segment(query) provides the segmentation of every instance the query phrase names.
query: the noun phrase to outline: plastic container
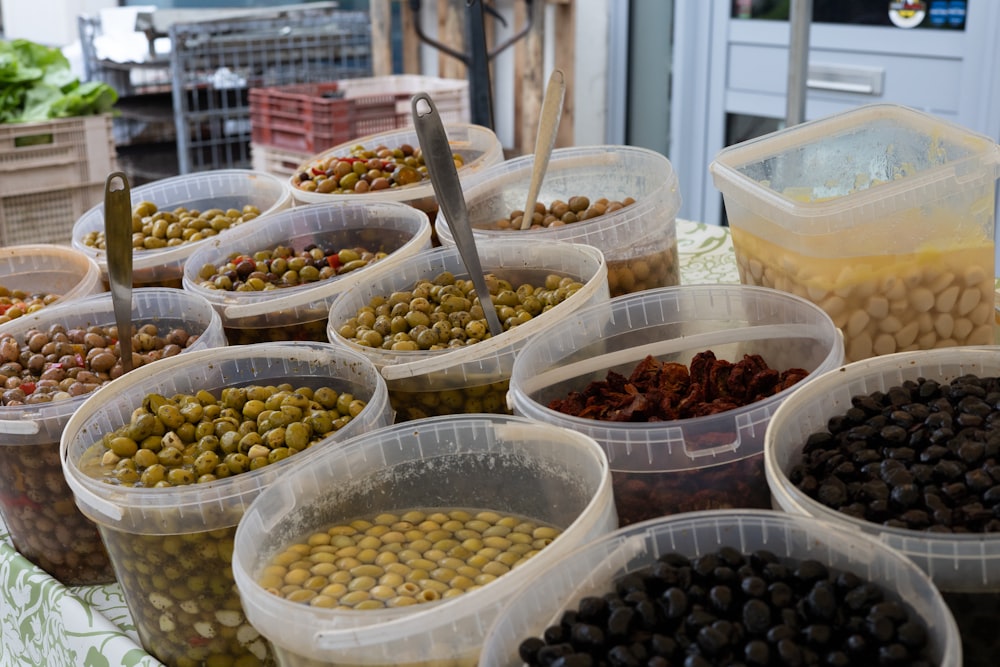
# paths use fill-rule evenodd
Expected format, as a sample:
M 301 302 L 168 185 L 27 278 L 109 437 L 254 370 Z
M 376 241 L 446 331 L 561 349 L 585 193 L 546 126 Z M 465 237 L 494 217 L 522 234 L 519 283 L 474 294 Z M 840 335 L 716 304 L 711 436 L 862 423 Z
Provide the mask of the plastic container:
M 387 296 L 398 290 L 410 290 L 420 279 L 432 279 L 444 271 L 452 272 L 457 278 L 468 278 L 468 273 L 456 247 L 442 247 L 420 253 L 386 269 L 375 268 L 367 280 L 339 296 L 331 306 L 327 331 L 331 343 L 360 352 L 373 362 L 386 380 L 397 421 L 443 414 L 476 413 L 510 413 L 505 400 L 515 355 L 531 338 L 543 335 L 576 310 L 608 299 L 605 261 L 599 250 L 586 245 L 543 242 L 527 245 L 511 240 L 487 240 L 477 244 L 483 270 L 508 279 L 514 286 L 526 282 L 538 286 L 549 273 L 571 276 L 584 283 L 584 287 L 561 303 L 521 325 L 472 345 L 438 351 L 395 351 L 358 345 L 341 335 L 339 328 L 375 297 Z
M 159 211 L 171 211 L 180 207 L 193 211 L 203 211 L 214 208 L 242 210 L 245 205 L 255 205 L 260 211 L 259 219 L 291 206 L 291 195 L 285 182 L 270 174 L 248 170 L 229 169 L 203 172 L 167 178 L 133 188 L 130 192 L 133 207 L 144 201 L 152 202 Z M 137 287 L 148 286 L 181 287 L 184 263 L 205 240 L 153 250 L 134 251 L 133 256 L 133 285 Z M 97 261 L 106 280 L 107 272 L 107 256 L 104 250 L 85 244 L 84 239 L 89 232 L 100 232 L 104 230 L 104 207 L 102 201 L 77 219 L 72 230 L 72 246 Z M 242 224 L 235 227 L 244 232 L 249 229 Z
M 325 448 L 392 421 L 384 383 L 368 360 L 325 343 L 283 342 L 226 347 L 170 358 L 146 370 L 140 368 L 97 391 L 73 414 L 62 435 L 60 450 L 63 472 L 81 511 L 98 525 L 143 648 L 165 664 L 208 664 L 259 660 L 263 665 L 272 660 L 269 644 L 246 622 L 230 569 L 235 529 L 246 508 L 261 491 L 299 464 L 304 465 Z M 130 422 L 131 414 L 151 392 L 165 396 L 209 390 L 217 396 L 222 388 L 251 384 L 276 385 L 284 382 L 299 386 L 328 386 L 367 402 L 366 407 L 342 428 L 302 452 L 254 470 L 208 482 L 162 488 L 139 488 L 109 483 L 88 474 L 92 467 L 98 470 L 104 450 L 101 437 Z
M 746 354 L 760 354 L 769 367 L 780 372 L 797 367 L 816 375 L 838 366 L 843 360 L 842 340 L 829 317 L 809 301 L 771 289 L 736 285 L 710 285 L 663 288 L 620 297 L 577 311 L 541 336 L 534 337 L 516 355 L 507 399 L 515 414 L 587 433 L 603 446 L 610 461 L 621 526 L 677 512 L 734 507 L 769 508 L 770 496 L 763 469 L 764 430 L 779 404 L 796 390 L 797 384 L 749 405 L 705 416 L 657 422 L 614 422 L 574 416 L 549 408 L 551 400 L 567 398 L 571 391 L 582 391 L 591 381 L 604 381 L 611 370 L 627 377 L 648 356 L 689 366 L 695 354 L 711 350 L 718 359 L 737 362 Z
M 515 230 L 498 228 L 495 223 L 524 208 L 533 166 L 533 155 L 519 157 L 489 168 L 476 186 L 467 189 L 466 196 L 470 222 L 478 238 L 507 238 L 513 235 L 521 242 L 556 240 L 588 244 L 602 249 L 607 261 L 611 297 L 642 290 L 680 284 L 676 230 L 676 216 L 681 203 L 677 176 L 668 158 L 651 150 L 629 146 L 608 145 L 556 149 L 552 153 L 537 201 L 547 207 L 555 200 L 569 201 L 572 196 L 587 196 L 592 202 L 602 197 L 620 202 L 629 196 L 637 201 L 616 211 L 583 221 L 537 229 Z M 442 245 L 454 245 L 454 237 L 443 215 L 437 231 Z
M 976 650 L 966 650 L 966 665 L 992 664 L 995 657 L 994 634 L 982 633 L 982 622 L 996 623 L 1000 616 L 1000 533 L 962 534 L 929 532 L 890 527 L 849 516 L 817 502 L 795 487 L 787 476 L 791 467 L 801 460 L 802 446 L 810 433 L 825 430 L 828 417 L 844 413 L 852 405 L 851 398 L 876 391 L 884 391 L 905 381 L 926 378 L 945 383 L 967 373 L 987 378 L 1000 375 L 1000 347 L 975 349 L 956 348 L 895 354 L 852 363 L 836 371 L 818 377 L 788 398 L 775 413 L 765 435 L 765 469 L 776 507 L 792 513 L 812 516 L 856 532 L 873 535 L 917 564 L 945 595 L 962 631 L 964 641 L 983 642 Z
M 11 292 L 19 291 L 34 299 L 25 302 L 31 309 L 70 302 L 76 299 L 102 291 L 100 268 L 94 260 L 82 253 L 67 247 L 51 244 L 31 244 L 16 246 L 0 247 L 0 286 Z M 4 310 L 3 317 L 8 319 L 11 314 Z
M 410 127 L 392 131 L 364 136 L 322 152 L 303 162 L 289 180 L 292 195 L 296 203 L 311 204 L 362 197 L 366 201 L 394 201 L 413 206 L 427 213 L 433 224 L 438 209 L 431 181 L 427 178 L 409 185 L 359 194 L 326 194 L 301 190 L 298 186 L 298 175 L 309 168 L 312 163 L 330 157 L 350 156 L 352 149 L 359 145 L 371 149 L 381 145 L 394 149 L 406 144 L 419 148 L 419 142 L 415 128 Z M 501 142 L 492 130 L 478 125 L 456 124 L 445 124 L 445 130 L 454 153 L 463 157 L 465 163 L 457 171 L 462 188 L 466 190 L 481 181 L 484 170 L 503 161 L 503 150 Z
M 824 307 L 844 333 L 847 361 L 914 349 L 993 343 L 994 237 L 995 182 L 1000 174 L 1000 148 L 989 138 L 905 107 L 884 104 L 865 106 L 773 133 L 722 150 L 709 167 L 717 188 L 722 192 L 742 282 L 794 292 Z
M 325 665 L 431 665 L 475 666 L 485 630 L 507 598 L 531 575 L 559 562 L 573 549 L 613 530 L 616 524 L 607 463 L 597 444 L 584 435 L 515 417 L 492 415 L 462 415 L 426 419 L 371 432 L 318 455 L 309 467 L 301 466 L 260 495 L 247 512 L 237 531 L 233 568 L 249 621 L 270 639 L 281 667 Z M 452 597 L 406 607 L 354 610 L 320 608 L 277 597 L 258 583 L 260 573 L 274 555 L 310 533 L 349 520 L 382 512 L 402 512 L 413 508 L 446 510 L 455 508 L 482 509 L 527 517 L 562 529 L 562 533 L 540 551 L 481 588 Z
M 546 627 L 558 624 L 564 610 L 577 608 L 582 597 L 612 592 L 616 579 L 654 564 L 662 554 L 675 553 L 694 558 L 729 546 L 744 554 L 766 549 L 788 563 L 814 559 L 827 566 L 852 573 L 883 588 L 887 598 L 901 601 L 912 617 L 916 616 L 925 624 L 933 664 L 943 667 L 962 666 L 962 652 L 955 622 L 940 595 L 925 574 L 899 554 L 870 537 L 807 518 L 756 510 L 715 510 L 653 520 L 623 528 L 582 547 L 523 584 L 488 631 L 479 663 L 479 667 L 518 667 L 524 663 L 518 655 L 518 644 L 530 637 L 541 637 Z
M 14 545 L 24 556 L 66 585 L 85 585 L 112 582 L 114 574 L 96 526 L 76 508 L 72 492 L 64 478 L 59 457 L 59 441 L 68 421 L 87 399 L 88 393 L 46 403 L 0 406 L 0 509 Z M 220 318 L 206 301 L 197 296 L 166 288 L 142 288 L 133 291 L 132 321 L 138 326 L 154 322 L 162 336 L 172 329 L 181 328 L 199 337 L 183 353 L 226 345 Z M 26 345 L 26 334 L 33 329 L 48 331 L 51 326 L 60 325 L 69 329 L 93 326 L 108 327 L 116 324 L 110 294 L 104 293 L 45 308 L 0 326 L 0 341 L 11 337 L 20 345 Z
M 314 340 L 327 342 L 326 325 L 331 304 L 336 296 L 356 282 L 363 281 L 371 269 L 383 262 L 397 262 L 431 246 L 431 227 L 426 214 L 414 208 L 393 202 L 332 202 L 290 209 L 274 214 L 268 224 L 256 226 L 248 233 L 229 235 L 202 245 L 184 265 L 183 288 L 206 298 L 219 311 L 230 345 L 281 340 Z M 234 254 L 252 255 L 256 252 L 273 250 L 278 245 L 289 247 L 296 256 L 312 243 L 328 251 L 360 247 L 373 252 L 390 253 L 387 257 L 361 268 L 325 280 L 265 291 L 231 291 L 207 288 L 202 285 L 199 273 L 204 265 L 221 266 Z

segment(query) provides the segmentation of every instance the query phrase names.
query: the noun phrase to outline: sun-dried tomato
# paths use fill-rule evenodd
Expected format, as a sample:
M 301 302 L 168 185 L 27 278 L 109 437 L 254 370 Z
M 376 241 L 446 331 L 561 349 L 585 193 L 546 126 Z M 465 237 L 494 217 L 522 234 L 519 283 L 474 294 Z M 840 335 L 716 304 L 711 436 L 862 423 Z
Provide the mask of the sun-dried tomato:
M 808 372 L 798 367 L 780 372 L 771 368 L 760 355 L 744 355 L 741 360 L 734 363 L 717 358 L 710 350 L 695 354 L 689 367 L 677 362 L 662 362 L 649 355 L 638 364 L 627 378 L 619 373 L 609 370 L 604 381 L 591 382 L 580 392 L 571 392 L 567 397 L 550 401 L 549 407 L 565 414 L 604 421 L 643 422 L 666 421 L 711 415 L 745 406 L 773 395 L 806 377 Z

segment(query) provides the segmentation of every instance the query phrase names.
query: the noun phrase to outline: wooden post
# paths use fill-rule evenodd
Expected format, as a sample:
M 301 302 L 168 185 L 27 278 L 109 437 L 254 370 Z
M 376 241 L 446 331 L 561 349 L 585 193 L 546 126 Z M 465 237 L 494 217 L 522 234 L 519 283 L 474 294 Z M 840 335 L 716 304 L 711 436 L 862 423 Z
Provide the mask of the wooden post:
M 520 119 L 516 121 L 520 131 L 516 146 L 520 154 L 530 154 L 534 152 L 534 146 L 541 106 L 546 82 L 543 71 L 545 24 L 545 2 L 534 2 L 533 7 L 532 27 L 519 45 L 523 50 L 522 71 L 518 72 L 515 58 L 515 85 L 520 87 L 521 97 L 519 107 Z
M 390 0 L 370 0 L 371 42 L 372 70 L 373 76 L 387 76 L 393 74 L 391 32 L 391 9 Z
M 420 41 L 416 31 L 414 15 L 407 0 L 401 0 L 400 28 L 402 36 L 402 60 L 403 74 L 421 74 Z
M 436 40 L 460 53 L 465 53 L 465 5 L 464 0 L 438 0 L 438 36 Z M 461 79 L 467 78 L 467 68 L 464 63 L 450 55 L 443 53 L 439 53 L 439 76 L 444 78 Z
M 574 108 L 575 52 L 575 3 L 571 0 L 548 0 L 555 5 L 553 20 L 555 26 L 554 67 L 563 71 L 566 86 L 564 104 L 554 147 L 570 147 L 574 145 Z

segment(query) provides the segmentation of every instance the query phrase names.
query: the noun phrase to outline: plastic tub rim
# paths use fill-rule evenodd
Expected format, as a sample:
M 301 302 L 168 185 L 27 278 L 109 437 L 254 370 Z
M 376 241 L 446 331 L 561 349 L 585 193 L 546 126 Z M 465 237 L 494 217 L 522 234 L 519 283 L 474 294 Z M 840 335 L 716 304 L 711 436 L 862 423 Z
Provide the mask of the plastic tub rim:
M 285 180 L 267 172 L 250 169 L 221 169 L 204 172 L 197 172 L 164 178 L 131 188 L 133 200 L 159 187 L 166 187 L 211 177 L 240 177 L 255 178 L 267 181 L 279 189 L 278 197 L 270 206 L 251 221 L 237 225 L 235 229 L 240 229 L 245 224 L 251 224 L 289 206 L 292 198 Z M 180 261 L 182 266 L 184 257 L 195 250 L 198 244 L 218 237 L 210 237 L 197 242 L 133 253 L 133 267 L 136 271 L 153 269 L 160 265 L 171 264 Z M 82 228 L 82 222 L 96 216 L 103 221 L 103 201 L 87 210 L 74 224 L 72 232 L 72 247 L 92 257 L 106 273 L 107 251 L 83 245 L 78 233 Z M 224 236 L 235 228 L 231 228 L 219 233 Z
M 70 460 L 69 442 L 64 433 L 76 433 L 94 413 L 87 404 L 100 405 L 106 396 L 118 395 L 125 385 L 108 383 L 91 393 L 67 422 L 60 445 L 60 458 L 66 480 L 80 507 L 82 499 L 87 501 L 88 509 L 81 508 L 88 517 L 102 525 L 109 525 L 122 519 L 122 508 L 137 503 L 150 512 L 177 511 L 181 508 L 205 504 L 200 497 L 210 493 L 214 499 L 233 499 L 264 488 L 278 473 L 295 468 L 305 451 L 259 469 L 205 483 L 165 488 L 139 488 L 114 485 L 87 476 L 80 471 L 75 460 Z M 202 350 L 160 361 L 173 361 L 170 370 L 176 371 L 176 367 L 210 364 L 227 354 L 254 353 L 266 346 L 299 350 L 303 353 L 343 355 L 348 363 L 357 365 L 369 371 L 373 370 L 369 361 L 353 351 L 335 348 L 326 343 L 307 341 L 282 341 Z M 378 373 L 374 371 L 372 396 L 362 414 L 373 414 L 389 403 L 387 387 Z M 136 369 L 118 379 L 137 385 L 168 370 L 154 363 Z M 97 493 L 98 489 L 114 492 L 115 499 L 109 499 L 107 494 Z M 94 517 L 95 512 L 101 512 L 101 518 Z
M 526 242 L 538 240 L 533 238 L 519 236 L 527 234 L 540 237 L 560 235 L 573 236 L 587 236 L 618 229 L 655 210 L 666 218 L 675 220 L 682 203 L 678 190 L 679 186 L 676 172 L 667 157 L 651 149 L 625 145 L 604 144 L 600 145 L 557 148 L 552 151 L 548 169 L 553 172 L 560 167 L 571 168 L 610 160 L 614 154 L 641 156 L 665 166 L 665 178 L 659 186 L 633 204 L 614 212 L 561 227 L 520 230 L 494 230 L 473 226 L 473 233 L 484 238 L 510 237 L 519 238 Z M 469 189 L 466 198 L 470 205 L 480 197 L 495 191 L 495 184 L 491 182 L 491 177 L 512 180 L 523 177 L 526 192 L 533 164 L 534 155 L 525 155 L 491 166 L 482 173 L 483 180 Z M 443 214 L 439 214 L 436 224 L 439 237 L 443 245 L 455 245 L 454 237 L 447 219 Z M 664 191 L 675 193 L 668 208 L 649 202 Z M 651 230 L 640 238 L 644 239 L 661 235 L 662 229 Z
M 295 186 L 293 182 L 298 174 L 314 161 L 349 151 L 353 146 L 391 142 L 395 137 L 415 135 L 415 127 L 404 127 L 363 136 L 314 154 L 299 164 L 291 176 L 285 180 L 286 185 L 295 201 L 301 204 L 311 204 L 347 198 L 377 199 L 366 195 L 377 195 L 378 200 L 389 201 L 406 202 L 435 197 L 431 181 L 426 179 L 410 184 L 387 189 L 351 194 L 339 193 L 320 193 L 305 191 Z M 494 132 L 487 127 L 471 123 L 445 123 L 444 128 L 449 137 L 449 144 L 458 150 L 467 146 L 464 140 L 451 139 L 452 130 L 460 130 L 469 135 L 479 135 L 485 143 L 490 143 L 489 148 L 474 160 L 466 163 L 456 170 L 460 181 L 466 178 L 467 174 L 492 163 L 498 159 L 502 164 L 503 150 L 501 142 Z
M 903 554 L 868 534 L 861 534 L 836 524 L 811 517 L 768 510 L 730 508 L 732 509 L 701 510 L 649 519 L 621 528 L 591 543 L 580 546 L 563 558 L 567 561 L 605 544 L 616 542 L 620 548 L 631 540 L 649 539 L 653 530 L 668 525 L 673 532 L 686 529 L 692 531 L 704 525 L 720 527 L 726 521 L 739 526 L 751 521 L 758 525 L 783 524 L 804 528 L 814 533 L 822 531 L 829 533 L 828 545 L 842 555 L 846 550 L 845 545 L 857 541 L 864 543 L 871 550 L 896 563 L 896 571 L 904 570 L 916 579 L 933 599 L 933 606 L 946 611 L 945 645 L 941 646 L 941 653 L 946 657 L 960 655 L 962 648 L 958 626 L 941 594 L 929 576 Z M 545 575 L 543 571 L 524 581 L 517 591 L 504 603 L 493 624 L 487 631 L 483 646 L 484 654 L 491 645 L 490 640 L 501 620 L 510 617 L 520 598 Z M 960 667 L 961 661 L 946 663 L 951 667 Z M 497 661 L 493 660 L 485 663 L 489 667 L 496 667 Z M 902 592 L 891 590 L 897 597 L 905 598 Z M 567 608 L 564 602 L 559 609 Z
M 100 286 L 101 274 L 101 268 L 93 257 L 75 248 L 56 244 L 29 243 L 0 247 L 0 262 L 7 258 L 17 257 L 23 253 L 32 253 L 50 255 L 56 260 L 59 255 L 65 262 L 76 261 L 86 265 L 86 269 L 75 287 L 66 293 L 61 295 L 52 305 L 61 304 L 87 296 L 97 291 Z
M 69 412 L 76 412 L 88 398 L 111 382 L 108 382 L 91 392 L 56 402 L 16 406 L 0 406 L 0 434 L 7 433 L 23 435 L 29 435 L 39 432 L 38 421 L 67 418 Z M 200 307 L 209 323 L 199 335 L 215 334 L 225 343 L 221 318 L 208 302 L 199 296 L 171 288 L 155 287 L 145 287 L 133 289 L 133 305 L 135 295 L 152 297 L 161 296 L 192 302 L 183 311 L 188 316 L 193 308 Z M 42 310 L 17 319 L 7 324 L 18 324 L 18 327 L 0 327 L 0 334 L 12 329 L 28 325 L 28 321 L 61 317 L 65 312 L 74 311 L 98 302 L 105 302 L 106 311 L 102 311 L 109 319 L 109 325 L 114 323 L 114 318 L 110 293 L 102 292 L 93 294 L 64 303 L 58 302 Z M 214 350 L 219 348 L 209 347 L 188 351 L 182 351 L 177 357 Z M 163 315 L 151 312 L 146 318 L 154 319 Z M 0 446 L 19 443 L 8 443 L 0 436 Z M 147 368 L 155 364 L 151 363 L 139 368 Z M 176 357 L 168 357 L 155 363 Z
M 613 443 L 626 443 L 635 439 L 625 436 L 629 433 L 654 434 L 668 428 L 690 427 L 749 409 L 766 407 L 785 400 L 806 382 L 810 382 L 820 375 L 814 371 L 808 377 L 776 394 L 747 406 L 712 415 L 673 420 L 666 422 L 622 422 L 602 421 L 577 417 L 553 410 L 535 401 L 522 392 L 511 392 L 508 396 L 508 403 L 512 408 L 526 403 L 553 423 L 557 423 L 570 428 L 581 428 L 587 431 L 599 430 L 622 435 Z M 591 305 L 577 312 L 574 319 L 593 319 L 606 313 L 610 314 L 625 307 L 632 302 L 654 299 L 662 295 L 697 291 L 742 293 L 765 295 L 803 306 L 829 325 L 836 341 L 817 368 L 829 367 L 824 373 L 841 365 L 843 358 L 842 349 L 838 349 L 837 343 L 843 344 L 830 316 L 812 302 L 793 294 L 765 287 L 736 284 L 700 284 L 662 287 L 614 297 L 607 302 Z M 525 364 L 525 353 L 542 343 L 529 342 L 521 351 L 515 363 L 512 381 Z
M 217 260 L 221 258 L 217 252 L 223 241 L 232 247 L 234 238 L 225 238 L 212 245 L 201 247 L 186 260 L 182 287 L 206 298 L 225 317 L 226 321 L 269 314 L 280 300 L 280 307 L 298 308 L 320 300 L 331 299 L 367 278 L 366 267 L 327 280 L 276 289 L 271 291 L 230 293 L 225 291 L 205 289 L 189 276 L 198 270 L 197 261 L 210 254 Z M 386 257 L 386 260 L 398 253 L 397 258 L 412 256 L 430 241 L 433 232 L 427 213 L 401 203 L 390 201 L 357 202 L 343 201 L 332 201 L 286 209 L 270 214 L 269 227 L 292 219 L 307 210 L 318 215 L 326 210 L 356 209 L 368 211 L 377 211 L 384 208 L 388 213 L 398 213 L 400 218 L 412 218 L 415 227 L 413 235 Z M 267 227 L 259 226 L 249 232 L 255 236 L 266 233 Z M 332 231 L 334 227 L 328 227 L 322 231 Z M 380 268 L 376 262 L 370 268 Z M 338 230 L 351 228 L 338 226 Z
M 804 398 L 791 397 L 783 402 L 772 417 L 765 434 L 764 462 L 766 479 L 775 500 L 783 512 L 825 521 L 835 525 L 847 524 L 865 534 L 896 542 L 904 553 L 915 553 L 920 555 L 947 557 L 953 560 L 982 560 L 983 554 L 962 556 L 954 553 L 941 553 L 937 550 L 911 552 L 902 545 L 918 542 L 943 544 L 952 542 L 970 545 L 985 542 L 1000 544 L 1000 533 L 937 533 L 886 526 L 850 516 L 831 509 L 801 493 L 790 481 L 775 459 L 773 442 L 775 437 L 771 424 L 780 423 Z M 887 365 L 886 370 L 897 370 L 909 365 L 933 366 L 936 361 L 976 365 L 986 353 L 996 360 L 998 376 L 1000 373 L 1000 346 L 945 348 L 903 352 L 857 361 L 826 372 L 814 379 L 807 393 L 812 394 L 822 390 L 840 388 L 844 381 L 861 367 L 875 362 Z M 888 368 L 888 363 L 897 362 L 905 366 Z M 1000 562 L 1000 550 L 994 558 Z M 858 375 L 851 379 L 862 378 Z
M 555 319 L 550 317 L 543 322 L 538 318 L 504 332 L 499 336 L 491 337 L 473 345 L 438 351 L 417 350 L 411 351 L 393 351 L 361 346 L 341 336 L 338 330 L 340 322 L 335 323 L 331 316 L 328 325 L 328 337 L 336 344 L 359 352 L 368 357 L 392 357 L 400 361 L 375 362 L 381 373 L 388 381 L 399 380 L 440 371 L 469 362 L 476 358 L 506 354 L 509 348 L 518 346 L 531 336 L 554 325 Z M 587 259 L 597 263 L 595 272 L 576 296 L 588 288 L 592 291 L 607 284 L 607 264 L 603 254 L 597 247 L 581 244 L 568 244 L 558 241 L 546 240 L 531 244 L 536 248 L 541 247 L 547 250 L 575 252 Z M 428 258 L 443 257 L 461 257 L 456 246 L 443 246 L 407 259 L 411 261 L 416 257 Z M 477 243 L 481 256 L 484 249 L 517 246 L 514 240 L 485 239 Z M 383 279 L 397 271 L 399 267 L 379 267 L 378 274 L 374 271 L 368 276 L 369 282 Z M 572 297 L 543 313 L 549 316 L 571 301 Z M 348 293 L 342 292 L 330 307 L 330 315 L 338 306 L 338 301 Z M 542 269 L 546 267 L 524 267 Z
M 721 150 L 709 166 L 709 171 L 718 190 L 726 197 L 753 197 L 762 201 L 764 205 L 785 215 L 816 220 L 841 216 L 844 212 L 887 200 L 886 193 L 898 195 L 903 186 L 892 183 L 824 201 L 802 202 L 790 199 L 779 192 L 748 178 L 739 171 L 740 167 L 775 155 L 782 152 L 774 148 L 764 149 L 779 136 L 789 147 L 801 136 L 816 132 L 818 127 L 824 127 L 829 134 L 855 127 L 858 120 L 870 116 L 875 120 L 892 120 L 909 123 L 910 127 L 934 125 L 936 133 L 946 132 L 952 141 L 966 143 L 973 141 L 982 143 L 983 151 L 907 177 L 905 181 L 908 190 L 915 190 L 955 177 L 955 164 L 979 162 L 982 167 L 991 167 L 994 180 L 1000 177 L 1000 146 L 988 137 L 959 126 L 954 123 L 902 105 L 887 103 L 875 103 L 836 113 L 764 135 Z M 799 234 L 809 234 L 809 230 L 795 230 Z M 788 225 L 780 224 L 782 228 L 791 231 Z M 812 233 L 826 233 L 825 229 Z
M 409 608 L 379 610 L 390 616 L 389 620 L 339 627 L 329 624 L 330 620 L 340 616 L 349 617 L 356 614 L 364 614 L 369 610 L 349 612 L 342 610 L 315 608 L 275 596 L 267 598 L 269 604 L 278 606 L 284 618 L 306 622 L 310 616 L 321 615 L 327 617 L 325 626 L 317 630 L 314 636 L 318 641 L 337 637 L 344 648 L 355 648 L 360 644 L 378 643 L 379 637 L 397 637 L 412 633 L 409 629 L 404 633 L 395 632 L 401 628 L 426 622 L 430 626 L 446 625 L 469 615 L 469 599 L 474 596 L 480 607 L 491 605 L 485 598 L 503 598 L 502 589 L 485 587 L 467 594 L 420 605 L 427 608 L 412 612 Z M 595 492 L 574 521 L 566 527 L 560 537 L 564 536 L 570 531 L 584 533 L 588 523 L 583 518 L 595 520 L 597 516 L 587 514 L 606 498 L 612 505 L 610 468 L 599 444 L 587 435 L 557 426 L 543 423 L 518 416 L 481 413 L 464 413 L 456 415 L 440 415 L 398 424 L 355 436 L 343 442 L 337 453 L 345 454 L 364 447 L 367 441 L 381 433 L 407 432 L 423 425 L 453 422 L 473 422 L 488 421 L 497 424 L 515 424 L 540 431 L 558 432 L 565 438 L 575 440 L 582 454 L 591 456 L 600 466 L 599 474 L 602 479 Z M 245 578 L 247 584 L 260 589 L 252 574 L 237 566 L 237 560 L 234 555 L 233 569 L 237 582 Z M 542 569 L 537 560 L 531 559 L 517 568 L 520 572 Z M 300 646 L 285 646 L 279 636 L 267 636 L 270 641 L 292 652 L 302 651 Z M 249 621 L 253 623 L 256 610 L 255 605 L 248 604 L 244 594 L 244 610 Z M 282 479 L 287 483 L 297 475 L 306 474 L 303 469 L 291 472 Z M 334 646 L 324 645 L 320 651 L 337 650 Z M 248 517 L 254 509 L 252 503 L 243 516 Z M 241 530 L 238 526 L 235 546 L 239 541 Z M 254 593 L 265 594 L 261 589 Z

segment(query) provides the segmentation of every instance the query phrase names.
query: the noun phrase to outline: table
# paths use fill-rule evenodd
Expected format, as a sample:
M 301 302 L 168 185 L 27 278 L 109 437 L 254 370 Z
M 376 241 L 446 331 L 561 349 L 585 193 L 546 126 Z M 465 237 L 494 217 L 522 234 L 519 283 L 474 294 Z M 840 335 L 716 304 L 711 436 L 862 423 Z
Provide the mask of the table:
M 6 526 L 0 520 L 0 667 L 30 666 L 61 667 L 155 667 L 163 664 L 142 650 L 119 584 L 69 587 L 63 585 L 19 554 L 12 546 Z M 739 279 L 728 228 L 678 220 L 677 229 L 682 284 L 738 283 Z

